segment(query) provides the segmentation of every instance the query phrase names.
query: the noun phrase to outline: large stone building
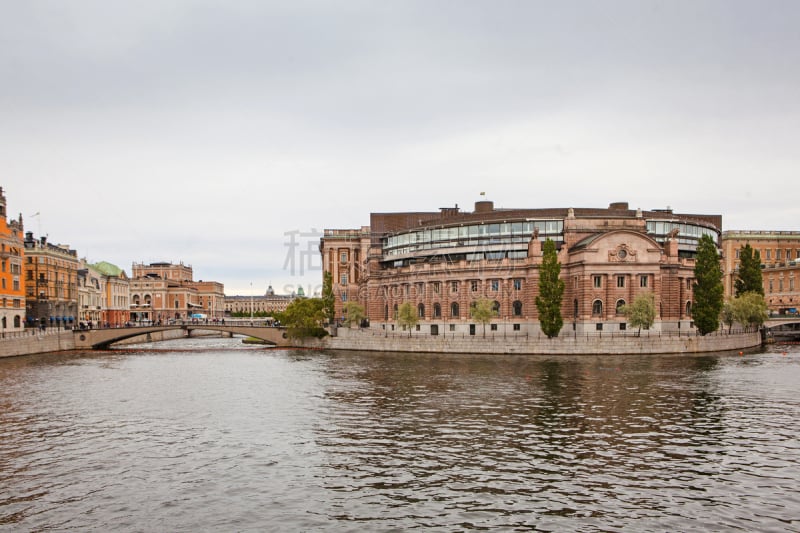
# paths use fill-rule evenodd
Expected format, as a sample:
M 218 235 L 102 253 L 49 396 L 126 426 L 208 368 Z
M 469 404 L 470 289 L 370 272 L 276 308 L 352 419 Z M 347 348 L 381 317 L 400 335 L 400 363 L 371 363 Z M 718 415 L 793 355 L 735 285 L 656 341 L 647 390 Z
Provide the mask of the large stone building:
M 267 289 L 265 295 L 233 295 L 225 297 L 225 311 L 227 316 L 236 315 L 269 315 L 274 312 L 278 312 L 285 311 L 288 306 L 295 298 L 304 296 L 302 286 L 299 290 L 301 294 L 296 294 L 284 295 L 276 294 L 271 284 Z
M 536 334 L 540 332 L 535 302 L 544 239 L 555 241 L 565 287 L 562 310 L 567 331 L 624 331 L 628 324 L 619 309 L 641 293 L 653 292 L 658 317 L 654 328 L 665 331 L 691 330 L 692 283 L 697 243 L 702 235 L 710 235 L 718 245 L 722 220 L 720 215 L 678 214 L 669 209 L 646 211 L 628 209 L 628 203 L 613 203 L 606 209 L 564 208 L 532 209 L 495 209 L 491 201 L 476 202 L 474 212 L 462 212 L 457 206 L 434 212 L 371 213 L 370 226 L 357 229 L 327 229 L 320 243 L 323 271 L 332 273 L 337 318 L 343 318 L 343 303 L 354 300 L 364 305 L 371 326 L 394 330 L 398 305 L 410 301 L 418 311 L 420 332 L 436 335 L 442 333 L 476 334 L 476 323 L 470 319 L 470 305 L 478 299 L 491 299 L 497 314 L 490 329 L 511 334 Z
M 748 244 L 759 253 L 762 267 L 762 274 L 765 297 L 769 309 L 772 314 L 796 314 L 800 305 L 800 231 L 749 231 L 733 230 L 723 232 L 722 237 L 724 283 L 726 296 L 732 296 L 734 292 L 734 283 L 738 272 L 740 252 L 743 247 Z
M 7 221 L 7 209 L 6 198 L 1 187 L 0 189 L 0 331 L 3 335 L 7 332 L 21 331 L 24 327 L 26 299 L 23 276 L 24 247 L 22 238 L 23 232 L 23 226 L 21 214 L 18 220 Z
M 130 310 L 131 319 L 137 322 L 145 321 L 164 322 L 171 320 L 184 320 L 199 316 L 209 320 L 224 317 L 224 286 L 219 282 L 193 281 L 193 268 L 189 265 L 159 262 L 149 264 L 133 263 L 130 285 Z
M 184 320 L 198 317 L 212 319 L 224 317 L 224 285 L 213 281 L 193 281 L 193 268 L 189 265 L 158 262 L 149 264 L 133 263 L 130 284 L 130 310 L 131 319 L 138 322 L 145 321 L 162 322 L 175 319 Z
M 78 289 L 78 273 L 81 267 L 76 251 L 63 244 L 56 245 L 49 243 L 47 237 L 43 236 L 38 239 L 34 239 L 32 232 L 26 232 L 24 243 L 25 260 L 24 264 L 26 292 L 26 320 L 29 326 L 39 325 L 45 327 L 72 327 L 79 316 Z

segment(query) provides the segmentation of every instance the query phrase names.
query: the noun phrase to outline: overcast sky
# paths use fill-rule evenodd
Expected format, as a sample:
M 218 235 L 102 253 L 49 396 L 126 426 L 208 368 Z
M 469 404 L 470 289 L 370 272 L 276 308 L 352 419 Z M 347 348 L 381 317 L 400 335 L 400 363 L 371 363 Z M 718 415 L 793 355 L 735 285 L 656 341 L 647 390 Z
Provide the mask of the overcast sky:
M 644 209 L 671 207 L 678 212 L 722 214 L 724 229 L 800 229 L 800 2 L 792 0 L 470 1 L 182 1 L 0 1 L 0 184 L 6 193 L 10 219 L 22 213 L 27 230 L 72 247 L 92 262 L 109 261 L 131 272 L 132 262 L 180 261 L 193 266 L 195 279 L 222 281 L 228 294 L 262 294 L 270 282 L 278 293 L 318 287 L 322 279 L 316 250 L 321 229 L 367 226 L 370 212 L 432 210 L 456 204 L 469 210 L 482 192 L 499 207 L 604 207 L 619 200 Z

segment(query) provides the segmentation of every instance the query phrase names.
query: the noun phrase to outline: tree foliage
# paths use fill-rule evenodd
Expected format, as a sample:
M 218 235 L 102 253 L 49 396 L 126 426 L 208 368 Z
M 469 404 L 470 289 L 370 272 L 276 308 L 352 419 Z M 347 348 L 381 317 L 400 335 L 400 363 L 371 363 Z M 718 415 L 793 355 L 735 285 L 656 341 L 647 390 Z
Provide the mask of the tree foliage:
M 708 235 L 702 235 L 698 245 L 694 271 L 695 281 L 693 285 L 694 301 L 692 308 L 692 316 L 699 333 L 703 335 L 715 331 L 719 328 L 719 322 L 724 303 L 723 275 L 717 248 L 713 239 Z
M 763 295 L 755 292 L 745 292 L 732 301 L 733 307 L 733 317 L 736 322 L 746 326 L 761 326 L 768 318 L 768 308 Z
M 497 313 L 494 308 L 494 301 L 485 298 L 481 298 L 473 302 L 470 308 L 470 315 L 472 319 L 483 325 L 483 336 L 485 339 L 485 330 L 486 326 L 493 318 L 497 316 Z
M 326 318 L 324 308 L 325 304 L 321 298 L 301 298 L 293 300 L 284 312 L 280 313 L 280 318 L 282 325 L 286 327 L 288 336 L 292 338 L 323 337 L 327 335 L 327 331 L 321 326 Z
M 329 271 L 325 271 L 323 275 L 322 299 L 325 316 L 325 319 L 330 322 L 334 320 L 335 318 L 334 295 L 333 290 L 332 273 Z
M 721 320 L 724 324 L 728 326 L 728 332 L 730 332 L 733 324 L 736 320 L 734 308 L 735 308 L 734 300 L 729 298 L 725 302 L 722 309 L 721 314 Z
M 653 292 L 647 292 L 639 294 L 635 297 L 631 304 L 624 305 L 621 310 L 626 316 L 628 323 L 633 327 L 638 328 L 637 333 L 637 337 L 640 333 L 642 328 L 649 329 L 654 323 L 656 314 L 655 299 Z
M 740 261 L 737 276 L 734 282 L 735 293 L 736 297 L 748 292 L 757 293 L 764 297 L 763 281 L 762 276 L 760 254 L 758 250 L 754 250 L 748 243 L 740 249 L 739 258 Z
M 411 330 L 418 322 L 418 318 L 417 311 L 413 305 L 409 302 L 405 302 L 398 307 L 397 321 L 402 328 L 409 330 L 409 337 L 411 334 Z
M 543 332 L 550 338 L 557 336 L 563 325 L 563 319 L 561 313 L 561 307 L 565 284 L 559 277 L 561 266 L 558 260 L 555 244 L 549 237 L 543 244 L 543 260 L 539 270 L 539 293 L 535 301 L 539 316 L 540 325 Z
M 344 324 L 349 328 L 353 323 L 360 327 L 362 320 L 366 317 L 364 307 L 360 304 L 354 301 L 350 301 L 345 303 L 343 307 L 344 317 Z

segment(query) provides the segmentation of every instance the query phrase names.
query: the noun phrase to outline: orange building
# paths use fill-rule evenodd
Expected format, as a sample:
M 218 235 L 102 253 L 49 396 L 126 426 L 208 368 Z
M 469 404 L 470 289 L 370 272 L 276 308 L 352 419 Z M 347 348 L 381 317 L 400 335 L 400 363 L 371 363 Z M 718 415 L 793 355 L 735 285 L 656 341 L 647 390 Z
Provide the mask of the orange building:
M 741 248 L 748 244 L 760 255 L 764 292 L 770 314 L 797 314 L 800 307 L 800 231 L 747 231 L 733 230 L 723 232 L 722 237 L 724 283 L 726 297 L 734 294 L 734 283 L 737 275 Z
M 149 264 L 133 263 L 130 285 L 130 311 L 131 319 L 138 322 L 145 321 L 162 322 L 175 319 L 180 320 L 191 319 L 193 315 L 201 315 L 209 319 L 224 317 L 225 306 L 224 285 L 217 282 L 193 281 L 193 268 L 189 265 L 160 262 Z
M 627 202 L 613 203 L 607 208 L 495 209 L 491 201 L 476 202 L 474 212 L 462 212 L 457 206 L 434 212 L 372 213 L 368 228 L 325 230 L 320 245 L 324 272 L 332 273 L 337 320 L 343 318 L 343 304 L 352 300 L 364 305 L 371 326 L 394 330 L 398 306 L 409 301 L 418 311 L 420 332 L 437 335 L 443 332 L 474 335 L 477 325 L 470 318 L 470 308 L 477 299 L 491 299 L 497 314 L 489 329 L 512 334 L 538 334 L 540 330 L 536 305 L 543 241 L 548 238 L 555 242 L 565 287 L 562 309 L 565 327 L 569 332 L 626 330 L 627 322 L 620 309 L 640 294 L 653 293 L 656 302 L 657 318 L 654 329 L 665 331 L 691 330 L 692 285 L 697 244 L 701 236 L 710 235 L 719 244 L 721 215 L 678 214 L 669 209 L 646 211 L 629 209 Z
M 4 333 L 24 330 L 26 301 L 23 278 L 24 247 L 22 238 L 23 232 L 23 226 L 21 214 L 17 221 L 7 222 L 7 210 L 6 198 L 0 186 L 0 332 Z

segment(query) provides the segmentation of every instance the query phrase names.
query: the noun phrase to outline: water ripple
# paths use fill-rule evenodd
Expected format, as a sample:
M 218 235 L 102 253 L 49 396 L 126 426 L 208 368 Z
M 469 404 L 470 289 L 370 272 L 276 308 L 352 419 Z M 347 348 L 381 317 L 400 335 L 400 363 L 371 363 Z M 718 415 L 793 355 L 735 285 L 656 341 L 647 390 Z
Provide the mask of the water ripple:
M 193 345 L 176 350 L 147 348 L 114 352 L 0 360 L 0 530 L 225 531 L 302 530 L 322 531 L 475 530 L 598 531 L 665 530 L 795 531 L 800 529 L 800 403 L 794 387 L 800 377 L 800 351 L 784 356 L 768 352 L 748 356 L 540 358 L 382 354 L 330 354 L 239 348 L 233 342 L 194 352 L 203 341 L 192 339 Z

